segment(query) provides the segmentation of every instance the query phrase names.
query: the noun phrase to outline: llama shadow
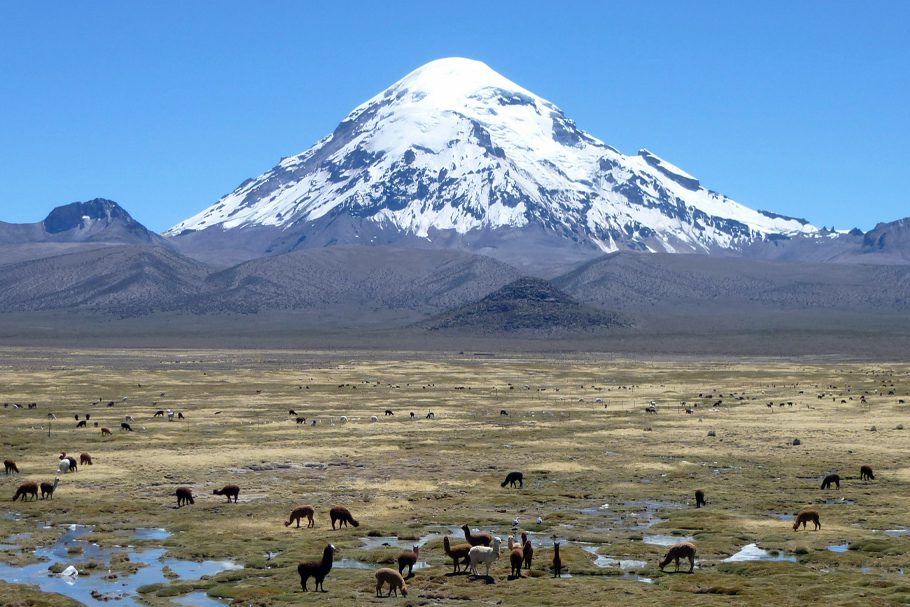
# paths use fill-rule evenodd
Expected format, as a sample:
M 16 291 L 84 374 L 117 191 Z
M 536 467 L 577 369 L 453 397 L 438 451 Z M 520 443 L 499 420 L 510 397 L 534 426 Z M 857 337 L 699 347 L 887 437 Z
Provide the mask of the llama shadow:
M 479 575 L 479 574 L 471 577 L 470 579 L 473 581 L 479 580 L 483 580 L 485 584 L 495 584 L 495 579 L 490 575 Z

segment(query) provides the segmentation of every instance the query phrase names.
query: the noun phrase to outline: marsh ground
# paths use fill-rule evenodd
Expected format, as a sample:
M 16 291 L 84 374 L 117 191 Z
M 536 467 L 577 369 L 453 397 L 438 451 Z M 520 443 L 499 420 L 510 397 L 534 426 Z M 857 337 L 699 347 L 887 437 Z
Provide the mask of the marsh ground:
M 157 543 L 178 559 L 233 559 L 245 568 L 198 580 L 143 586 L 141 596 L 149 605 L 168 605 L 178 595 L 200 590 L 248 605 L 337 605 L 395 602 L 414 604 L 491 604 L 886 605 L 910 602 L 910 582 L 906 577 L 910 536 L 884 532 L 910 527 L 910 431 L 897 429 L 909 421 L 910 364 L 776 360 L 626 360 L 594 356 L 483 356 L 398 352 L 170 351 L 4 349 L 0 353 L 0 402 L 38 404 L 37 409 L 2 408 L 0 456 L 18 461 L 22 474 L 0 477 L 1 498 L 8 500 L 20 482 L 53 480 L 59 452 L 92 454 L 95 464 L 63 476 L 54 500 L 6 504 L 0 524 L 0 543 L 14 533 L 20 550 L 0 550 L 0 560 L 22 564 L 33 558 L 28 549 L 54 541 L 64 524 L 93 525 L 90 538 L 105 547 L 135 528 L 162 527 L 173 534 Z M 400 548 L 365 544 L 367 536 L 397 536 L 402 546 L 425 538 L 421 556 L 430 566 L 415 573 L 407 599 L 375 599 L 373 574 L 365 569 L 333 569 L 325 584 L 328 593 L 302 594 L 295 568 L 299 560 L 317 558 L 328 541 L 339 547 L 339 557 L 378 568 L 391 562 Z M 439 536 L 465 523 L 506 539 L 516 518 L 520 529 L 533 532 L 535 563 L 529 578 L 509 581 L 507 553 L 493 566 L 493 583 L 452 573 Z M 693 537 L 700 556 L 694 575 L 661 573 L 656 563 L 665 551 L 651 536 Z M 63 605 L 62 598 L 0 582 L 0 604 Z M 752 542 L 794 561 L 723 562 Z M 792 532 L 792 514 L 807 505 L 821 510 L 822 530 Z M 284 527 L 289 511 L 306 503 L 316 507 L 316 529 Z M 332 532 L 327 513 L 332 505 L 346 505 L 362 525 Z M 562 560 L 572 577 L 555 580 L 549 570 L 553 537 L 562 539 Z M 211 491 L 229 482 L 241 485 L 240 503 L 228 505 Z M 194 488 L 196 504 L 177 509 L 173 491 L 182 484 Z M 503 489 L 499 484 L 510 469 L 525 471 L 524 489 Z M 820 477 L 835 470 L 843 478 L 841 490 L 820 491 Z M 156 409 L 183 411 L 183 422 L 152 417 Z M 693 492 L 699 487 L 707 493 L 708 507 L 695 510 Z M 875 482 L 858 480 L 862 463 L 875 468 Z M 75 429 L 76 414 L 93 416 L 88 429 Z M 126 414 L 135 417 L 132 433 L 117 429 Z M 106 438 L 90 424 L 96 420 L 114 432 Z M 628 560 L 623 569 L 597 556 Z M 657 415 L 644 412 L 651 399 L 659 406 Z M 289 408 L 309 421 L 297 425 Z M 57 414 L 48 435 L 48 412 Z

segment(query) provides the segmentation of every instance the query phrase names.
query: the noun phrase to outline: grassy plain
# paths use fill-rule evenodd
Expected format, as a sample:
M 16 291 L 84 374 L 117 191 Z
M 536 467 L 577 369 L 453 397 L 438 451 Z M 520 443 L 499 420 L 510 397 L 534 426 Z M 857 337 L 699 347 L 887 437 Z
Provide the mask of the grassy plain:
M 9 500 L 20 482 L 52 480 L 59 452 L 91 454 L 96 463 L 64 476 L 53 500 L 4 505 L 21 516 L 0 518 L 0 542 L 13 533 L 32 533 L 17 543 L 28 549 L 53 541 L 64 523 L 95 525 L 90 538 L 103 546 L 122 541 L 124 532 L 139 527 L 164 527 L 174 534 L 161 543 L 171 556 L 189 559 L 234 559 L 245 567 L 200 580 L 144 587 L 141 598 L 151 605 L 171 605 L 170 598 L 197 589 L 241 605 L 459 604 L 540 605 L 588 604 L 647 605 L 889 605 L 910 603 L 910 581 L 902 573 L 910 562 L 910 537 L 882 533 L 910 526 L 910 430 L 897 429 L 909 420 L 910 364 L 767 360 L 624 360 L 591 356 L 478 356 L 453 354 L 229 351 L 79 351 L 0 349 L 0 402 L 38 403 L 38 409 L 2 408 L 0 457 L 16 460 L 23 474 L 0 478 L 0 499 Z M 398 536 L 402 544 L 467 523 L 507 539 L 513 520 L 534 533 L 535 563 L 529 578 L 509 581 L 507 553 L 493 566 L 493 583 L 452 573 L 438 536 L 429 540 L 420 555 L 431 567 L 415 572 L 407 599 L 376 599 L 371 571 L 334 568 L 324 584 L 328 592 L 302 594 L 296 572 L 299 560 L 317 558 L 328 541 L 338 546 L 338 557 L 381 566 L 391 563 L 399 548 L 363 546 L 367 535 Z M 650 534 L 694 537 L 700 559 L 694 575 L 661 573 L 656 565 L 666 548 L 643 541 Z M 0 605 L 65 605 L 61 599 L 0 582 Z M 749 543 L 796 558 L 795 562 L 722 562 Z M 792 514 L 809 505 L 821 510 L 821 531 L 791 531 Z M 316 507 L 316 529 L 284 527 L 289 510 L 306 503 Z M 358 529 L 330 530 L 328 508 L 345 504 L 362 524 Z M 552 536 L 564 539 L 562 559 L 572 577 L 551 578 Z M 240 504 L 228 505 L 211 491 L 229 482 L 241 485 Z M 644 561 L 625 569 L 597 566 L 592 550 L 603 556 Z M 182 484 L 194 488 L 196 504 L 177 509 L 173 491 Z M 524 489 L 502 489 L 499 484 L 510 469 L 525 472 Z M 820 477 L 835 470 L 843 477 L 841 490 L 819 490 Z M 186 420 L 171 422 L 151 415 L 166 407 L 185 413 Z M 31 552 L 0 551 L 4 562 L 28 562 Z M 862 463 L 875 469 L 875 482 L 858 480 Z M 708 508 L 694 509 L 696 488 L 706 491 Z M 93 416 L 88 429 L 75 429 L 76 414 Z M 124 415 L 134 416 L 133 433 L 118 430 Z M 90 424 L 96 420 L 114 432 L 106 438 Z M 659 405 L 657 415 L 644 412 L 651 399 Z M 297 425 L 289 408 L 308 420 Z M 57 414 L 48 435 L 48 411 Z M 845 553 L 827 547 L 847 543 Z

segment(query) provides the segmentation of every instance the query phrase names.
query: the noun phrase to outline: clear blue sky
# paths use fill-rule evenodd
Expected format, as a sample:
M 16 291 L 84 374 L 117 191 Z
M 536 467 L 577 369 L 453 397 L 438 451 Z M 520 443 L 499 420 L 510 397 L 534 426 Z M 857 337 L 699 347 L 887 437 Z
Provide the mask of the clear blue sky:
M 582 128 L 628 154 L 644 146 L 700 178 L 703 184 L 753 207 L 807 218 L 818 225 L 869 228 L 878 221 L 910 216 L 910 198 L 906 185 L 910 164 L 910 2 L 774 1 L 473 2 L 120 1 L 4 2 L 0 24 L 0 221 L 40 221 L 54 205 L 97 197 L 114 198 L 149 228 L 161 231 L 209 205 L 243 181 L 272 167 L 280 157 L 298 153 L 332 130 L 349 110 L 427 61 L 448 55 L 480 59 L 507 77 L 559 105 Z

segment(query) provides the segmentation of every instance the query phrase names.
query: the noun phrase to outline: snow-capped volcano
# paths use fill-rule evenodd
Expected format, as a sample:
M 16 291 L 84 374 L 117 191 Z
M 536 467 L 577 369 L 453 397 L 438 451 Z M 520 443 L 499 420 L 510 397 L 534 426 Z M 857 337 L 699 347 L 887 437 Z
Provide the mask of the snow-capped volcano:
M 451 57 L 426 64 L 355 109 L 329 135 L 301 154 L 283 159 L 274 169 L 244 183 L 212 206 L 168 230 L 166 236 L 207 245 L 245 234 L 242 246 L 249 254 L 285 251 L 302 246 L 407 243 L 419 246 L 448 246 L 503 253 L 500 257 L 533 257 L 533 242 L 597 253 L 623 249 L 672 252 L 709 252 L 731 250 L 781 235 L 814 234 L 818 229 L 804 221 L 754 210 L 701 186 L 696 178 L 645 149 L 629 157 L 581 130 L 555 105 L 503 77 L 481 62 Z

